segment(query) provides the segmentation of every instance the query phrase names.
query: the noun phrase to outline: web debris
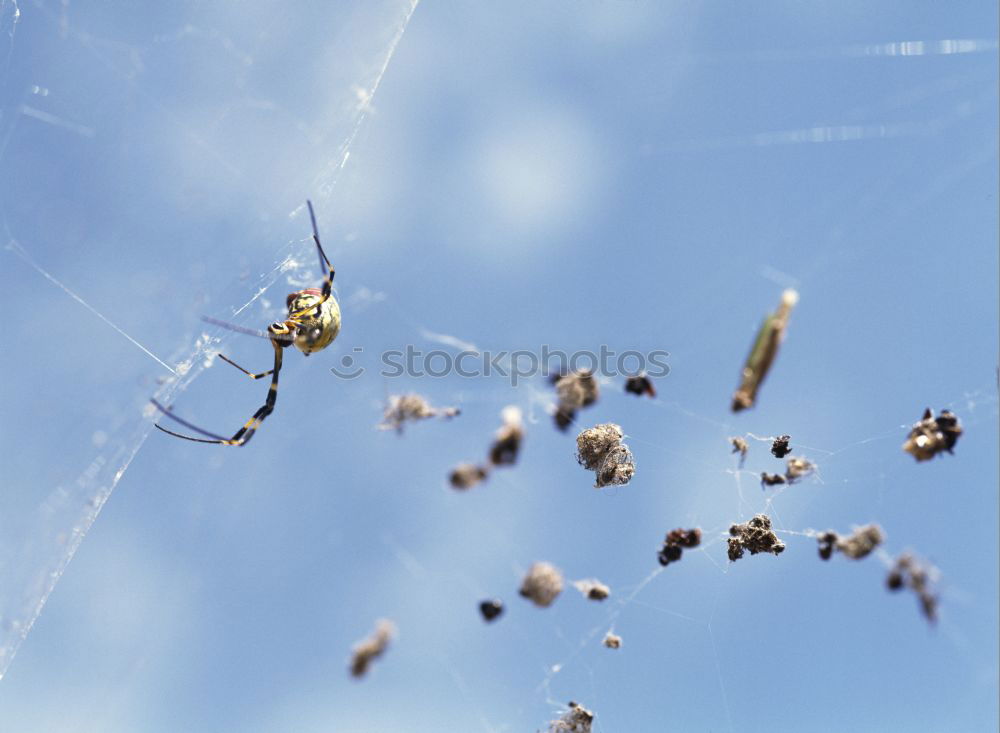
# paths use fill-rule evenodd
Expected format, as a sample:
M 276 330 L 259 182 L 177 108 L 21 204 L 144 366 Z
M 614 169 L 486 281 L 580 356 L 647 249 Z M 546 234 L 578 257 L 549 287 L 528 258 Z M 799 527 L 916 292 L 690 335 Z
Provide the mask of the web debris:
M 963 431 L 958 418 L 950 410 L 942 410 L 939 416 L 935 418 L 932 410 L 927 408 L 921 420 L 914 424 L 903 446 L 903 450 L 913 456 L 917 462 L 926 461 L 944 452 L 951 453 Z
M 622 441 L 624 434 L 620 426 L 612 423 L 605 423 L 583 431 L 577 436 L 577 460 L 580 465 L 595 472 L 596 479 L 594 487 L 599 489 L 607 486 L 627 484 L 634 475 L 635 465 L 631 450 Z
M 819 555 L 822 560 L 829 560 L 835 550 L 852 559 L 859 559 L 864 558 L 884 542 L 884 533 L 876 523 L 856 528 L 852 534 L 846 537 L 842 537 L 832 530 L 827 530 L 818 537 L 819 549 Z
M 524 436 L 524 429 L 521 410 L 517 406 L 511 405 L 503 409 L 501 413 L 502 425 L 497 431 L 488 453 L 488 459 L 485 464 L 463 463 L 455 467 L 449 475 L 449 481 L 452 487 L 459 490 L 466 490 L 484 481 L 494 468 L 515 465 Z
M 356 678 L 364 677 L 373 661 L 383 655 L 396 634 L 395 624 L 386 619 L 379 619 L 372 634 L 355 645 L 352 651 L 350 670 L 351 675 Z
M 522 582 L 519 594 L 531 601 L 537 606 L 544 608 L 550 606 L 560 594 L 563 588 L 563 576 L 560 570 L 550 563 L 544 562 L 536 562 L 529 569 Z
M 930 623 L 934 623 L 937 619 L 938 596 L 933 587 L 938 573 L 937 569 L 920 561 L 912 554 L 907 551 L 898 556 L 886 579 L 886 584 L 889 590 L 897 591 L 907 586 L 917 595 L 922 612 Z
M 551 721 L 549 725 L 549 733 L 591 733 L 593 721 L 595 717 L 594 713 L 575 702 L 569 702 L 569 709 L 562 717 L 557 720 Z
M 731 409 L 734 413 L 752 407 L 756 400 L 758 390 L 766 377 L 782 343 L 791 313 L 799 298 L 798 294 L 795 290 L 789 289 L 782 294 L 782 299 L 778 309 L 766 318 L 760 328 L 742 371 L 740 384 L 733 396 Z
M 416 422 L 436 417 L 450 419 L 460 414 L 460 410 L 456 407 L 434 407 L 421 395 L 414 393 L 390 396 L 384 411 L 382 422 L 377 426 L 380 430 L 394 430 L 399 434 L 403 433 L 405 422 Z
M 728 549 L 728 558 L 734 562 L 742 558 L 745 551 L 749 551 L 752 556 L 760 553 L 781 554 L 785 549 L 785 545 L 778 538 L 772 529 L 771 519 L 766 515 L 758 514 L 747 522 L 732 524 L 729 530 Z

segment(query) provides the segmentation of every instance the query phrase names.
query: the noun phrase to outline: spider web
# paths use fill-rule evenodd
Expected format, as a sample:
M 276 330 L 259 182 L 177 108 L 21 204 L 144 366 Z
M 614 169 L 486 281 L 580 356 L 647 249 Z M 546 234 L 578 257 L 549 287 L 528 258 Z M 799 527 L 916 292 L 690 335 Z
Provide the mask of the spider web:
M 177 307 L 173 283 L 198 278 L 206 258 L 177 251 L 178 263 L 153 262 L 159 273 L 139 268 L 124 277 L 107 260 L 121 246 L 154 257 L 158 247 L 171 246 L 153 230 L 167 211 L 145 208 L 149 201 L 103 201 L 81 189 L 81 202 L 57 191 L 35 211 L 25 188 L 7 197 L 2 211 L 7 261 L 4 268 L 13 289 L 5 298 L 11 312 L 28 302 L 32 317 L 10 333 L 12 340 L 30 344 L 32 378 L 12 387 L 4 437 L 13 459 L 6 475 L 10 495 L 3 514 L 0 547 L 0 672 L 2 676 L 90 527 L 152 430 L 151 395 L 170 405 L 212 364 L 214 355 L 234 335 L 199 324 L 192 315 L 219 302 L 240 303 L 219 314 L 230 320 L 278 314 L 264 296 L 278 279 L 293 280 L 307 256 L 314 257 L 302 203 L 291 209 L 299 236 L 287 239 L 271 268 L 253 272 L 245 255 L 219 288 L 225 294 L 219 301 L 203 292 L 200 303 Z M 296 119 L 260 90 L 247 89 L 248 68 L 262 61 L 239 41 L 193 19 L 172 18 L 179 30 L 132 44 L 97 30 L 141 19 L 94 16 L 77 24 L 70 3 L 33 3 L 25 17 L 16 2 L 0 4 L 0 31 L 5 35 L 3 116 L 0 120 L 0 154 L 9 172 L 30 164 L 43 169 L 31 183 L 39 187 L 52 184 L 44 169 L 56 158 L 46 144 L 68 156 L 82 155 L 107 133 L 128 149 L 145 121 L 163 122 L 164 130 L 142 132 L 145 145 L 175 146 L 192 189 L 167 191 L 165 204 L 200 209 L 215 186 L 224 184 L 227 200 L 242 199 L 257 209 L 262 231 L 283 201 L 265 202 L 269 187 L 248 184 L 259 179 L 271 155 L 297 158 L 301 195 L 329 203 L 416 2 L 371 3 L 330 28 L 335 38 L 317 45 L 316 53 L 351 60 L 331 75 L 319 98 L 297 106 L 303 117 Z M 219 101 L 198 124 L 183 119 L 195 107 L 150 94 L 141 79 L 168 71 L 163 65 L 182 58 L 195 65 L 222 52 L 216 69 L 232 75 L 190 93 L 218 94 Z M 261 135 L 267 125 L 290 125 L 303 140 L 290 141 L 257 158 L 237 152 L 225 136 L 232 133 L 230 118 L 252 109 Z M 75 351 L 81 362 L 88 357 L 87 341 L 106 351 L 106 359 L 123 360 L 110 382 L 134 382 L 128 392 L 116 387 L 91 399 L 76 390 L 66 393 L 58 383 L 72 381 L 72 374 L 109 366 L 103 358 L 76 365 L 62 354 Z M 167 175 L 170 162 L 126 149 L 107 152 L 126 168 L 117 175 L 98 168 L 110 188 L 125 186 L 129 175 Z M 182 331 L 148 341 L 132 315 L 154 301 Z M 51 215 L 69 204 L 93 209 L 72 211 L 69 223 L 78 229 L 59 233 L 26 217 Z M 33 48 L 47 47 L 61 58 L 44 68 L 26 68 L 14 41 Z M 67 88 L 67 66 L 84 60 L 94 72 L 93 90 Z M 93 224 L 101 215 L 118 217 L 120 230 L 111 234 Z M 102 127 L 101 119 L 125 112 L 132 127 Z M 59 458 L 50 471 L 37 462 L 39 449 Z M 326 157 L 304 164 L 311 150 L 323 150 Z M 93 453 L 92 460 L 73 466 L 80 451 Z M 103 205 L 129 208 L 124 215 L 102 210 Z M 14 277 L 23 283 L 27 298 L 13 286 Z M 32 392 L 27 400 L 17 400 L 18 389 Z M 97 98 L 90 103 L 80 99 L 88 90 Z M 205 170 L 194 157 L 208 158 Z M 258 73 L 268 73 L 266 56 Z M 72 400 L 71 411 L 58 406 Z M 244 241 L 263 242 L 256 234 Z
M 0 712 L 12 730 L 175 730 L 180 726 L 220 730 L 537 730 L 574 699 L 597 713 L 594 730 L 988 729 L 996 724 L 996 221 L 988 200 L 995 186 L 996 40 L 980 38 L 983 10 L 966 24 L 922 26 L 898 13 L 858 26 L 843 12 L 813 22 L 699 15 L 696 22 L 641 3 L 459 9 L 398 3 L 338 7 L 318 22 L 277 5 L 255 5 L 246 19 L 216 7 L 140 19 L 87 14 L 72 4 L 21 4 L 21 21 L 0 23 L 8 45 L 0 164 L 23 175 L 18 197 L 4 189 L 6 312 L 18 315 L 6 354 L 4 445 L 10 446 L 0 540 L 6 648 L 13 652 L 76 548 L 81 548 L 0 690 Z M 614 378 L 566 435 L 556 431 L 547 413 L 554 395 L 544 379 L 381 378 L 378 354 L 410 344 L 427 351 L 538 349 L 542 343 L 564 349 L 669 349 L 671 370 L 654 401 L 625 394 Z M 147 399 L 154 394 L 199 426 L 228 435 L 260 404 L 264 392 L 212 357 L 219 349 L 253 371 L 269 367 L 267 343 L 203 326 L 202 314 L 257 328 L 281 316 L 285 293 L 319 282 L 302 201 L 315 201 L 323 243 L 334 262 L 345 327 L 333 348 L 306 360 L 288 351 L 277 408 L 247 449 L 225 452 L 150 434 Z M 888 594 L 881 559 L 819 561 L 812 532 L 871 523 L 887 531 L 884 559 L 910 547 L 941 568 L 941 621 L 930 629 L 910 594 Z M 757 324 L 787 286 L 802 293 L 781 352 L 753 410 L 733 417 L 726 407 Z M 599 493 L 573 458 L 575 430 L 611 420 L 622 425 L 638 464 L 631 484 Z M 519 462 L 466 494 L 446 487 L 450 467 L 482 456 L 507 404 L 523 408 L 528 433 Z M 899 446 L 926 406 L 955 410 L 966 429 L 954 455 L 917 465 Z M 557 564 L 570 580 L 597 576 L 613 593 L 600 605 L 570 587 L 544 611 L 516 596 L 523 571 L 538 559 Z M 387 394 L 414 391 L 463 411 L 458 419 L 409 426 L 403 437 L 374 430 Z M 725 540 L 730 523 L 768 512 L 788 550 L 727 563 Z M 359 685 L 348 679 L 346 653 L 382 616 L 393 619 L 400 636 Z M 789 487 L 761 490 L 758 473 L 781 471 L 766 437 L 787 432 L 818 473 Z M 701 526 L 704 545 L 663 570 L 655 556 L 668 529 Z M 125 173 L 99 176 L 108 192 L 58 185 L 61 170 L 94 171 L 99 150 Z M 78 68 L 29 69 L 27 55 L 39 45 Z M 494 595 L 505 600 L 505 616 L 484 626 L 475 606 Z M 355 381 L 331 376 L 348 357 L 368 370 Z M 742 470 L 727 440 L 747 435 L 751 451 Z M 121 485 L 85 544 L 78 544 L 118 480 Z M 623 636 L 621 650 L 601 646 L 608 630 Z

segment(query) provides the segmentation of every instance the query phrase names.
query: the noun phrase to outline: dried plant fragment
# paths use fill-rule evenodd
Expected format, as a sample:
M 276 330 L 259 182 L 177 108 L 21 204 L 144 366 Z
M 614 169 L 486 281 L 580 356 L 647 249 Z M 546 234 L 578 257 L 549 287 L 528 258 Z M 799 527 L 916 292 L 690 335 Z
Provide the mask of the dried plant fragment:
M 596 402 L 599 396 L 599 388 L 598 381 L 590 370 L 576 370 L 556 379 L 555 386 L 558 398 L 558 402 L 554 416 L 554 420 L 559 430 L 566 430 L 572 423 L 579 408 L 586 407 Z
M 385 652 L 395 633 L 395 625 L 390 621 L 381 618 L 376 624 L 376 628 L 371 636 L 361 641 L 353 648 L 350 672 L 356 678 L 360 678 L 365 675 L 372 661 L 380 656 Z
M 609 631 L 606 634 L 602 642 L 605 647 L 612 649 L 619 649 L 622 644 L 622 638 L 619 636 Z
M 927 408 L 921 420 L 914 424 L 903 446 L 903 450 L 911 454 L 918 462 L 928 460 L 943 452 L 953 453 L 953 449 L 963 431 L 958 418 L 950 411 L 944 410 L 935 418 L 932 410 Z
M 628 446 L 621 442 L 624 436 L 622 429 L 617 424 L 605 423 L 583 431 L 577 436 L 577 461 L 587 469 L 595 471 L 596 480 L 594 488 L 601 488 L 612 485 L 623 485 L 630 481 L 635 472 L 634 458 Z
M 585 579 L 572 582 L 575 588 L 586 598 L 590 600 L 602 601 L 608 598 L 611 592 L 609 587 L 596 579 Z
M 681 559 L 683 553 L 683 549 L 696 547 L 700 545 L 702 534 L 700 528 L 686 529 L 679 528 L 668 532 L 663 545 L 658 555 L 659 564 L 666 566 Z
M 491 599 L 482 601 L 479 605 L 479 609 L 483 619 L 487 622 L 492 622 L 502 614 L 504 610 L 504 605 L 500 599 Z
M 763 514 L 757 514 L 745 523 L 732 525 L 729 531 L 730 537 L 728 541 L 728 556 L 731 561 L 736 561 L 743 557 L 745 551 L 749 551 L 751 555 L 762 553 L 781 554 L 785 549 L 785 545 L 781 542 L 773 531 L 770 518 Z
M 932 588 L 937 572 L 935 568 L 921 564 L 911 553 L 902 553 L 896 560 L 895 564 L 888 574 L 886 582 L 888 588 L 893 591 L 899 590 L 905 586 L 910 588 L 918 597 L 922 612 L 929 622 L 934 623 L 937 618 L 938 597 Z
M 504 424 L 496 433 L 495 438 L 490 450 L 490 461 L 494 466 L 513 465 L 516 461 L 524 434 L 521 410 L 515 406 L 508 406 L 500 413 Z
M 466 490 L 471 488 L 483 481 L 488 475 L 488 468 L 484 466 L 479 466 L 469 463 L 463 463 L 454 468 L 449 475 L 449 482 L 453 488 L 461 490 Z
M 628 377 L 625 383 L 625 392 L 637 395 L 638 396 L 647 395 L 651 398 L 656 398 L 656 390 L 651 380 L 644 374 L 637 375 Z
M 733 448 L 732 452 L 733 454 L 740 453 L 740 459 L 739 466 L 742 468 L 749 450 L 749 446 L 747 442 L 743 437 L 735 436 L 728 438 Z
M 734 394 L 731 408 L 734 413 L 753 406 L 760 386 L 763 382 L 775 358 L 784 336 L 792 309 L 798 301 L 798 294 L 795 290 L 789 289 L 782 294 L 782 299 L 777 311 L 767 317 L 759 330 L 753 346 L 742 370 L 740 385 Z
M 549 722 L 549 733 L 591 733 L 595 714 L 578 704 L 571 701 L 569 704 L 569 709 L 562 717 L 557 720 Z
M 788 435 L 783 435 L 774 439 L 771 449 L 771 454 L 780 459 L 783 458 L 791 452 L 791 448 L 789 444 L 791 437 Z
M 395 430 L 401 434 L 406 422 L 413 422 L 436 417 L 451 418 L 460 414 L 460 410 L 455 407 L 434 408 L 422 396 L 414 393 L 407 394 L 390 396 L 383 414 L 383 420 L 377 427 L 382 430 Z
M 546 562 L 538 562 L 533 564 L 524 578 L 519 592 L 521 596 L 527 598 L 540 607 L 548 607 L 556 599 L 563 589 L 563 577 L 558 568 Z

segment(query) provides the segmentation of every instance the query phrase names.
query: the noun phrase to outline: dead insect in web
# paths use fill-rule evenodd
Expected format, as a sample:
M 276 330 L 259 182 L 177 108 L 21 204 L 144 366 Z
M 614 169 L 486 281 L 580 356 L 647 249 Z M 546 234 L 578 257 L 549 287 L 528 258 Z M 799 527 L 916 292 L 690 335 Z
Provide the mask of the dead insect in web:
M 803 457 L 791 457 L 787 459 L 785 477 L 789 483 L 793 483 L 812 474 L 816 468 L 815 464 Z
M 656 398 L 656 390 L 651 380 L 644 374 L 637 375 L 628 377 L 625 383 L 625 392 L 637 395 L 638 396 L 647 395 L 652 398 Z
M 406 422 L 414 422 L 435 417 L 452 418 L 461 413 L 457 407 L 449 407 L 437 408 L 430 405 L 421 395 L 411 393 L 407 394 L 390 396 L 383 414 L 383 421 L 377 426 L 381 430 L 395 430 L 401 435 Z
M 684 548 L 694 548 L 700 546 L 702 535 L 700 528 L 685 529 L 679 528 L 668 532 L 662 547 L 658 554 L 658 559 L 661 566 L 666 566 L 681 559 Z
M 491 622 L 498 618 L 503 613 L 504 609 L 503 602 L 499 599 L 490 599 L 482 601 L 479 605 L 479 609 L 483 619 L 487 622 Z
M 791 450 L 789 443 L 791 439 L 789 435 L 782 435 L 774 439 L 771 448 L 771 454 L 780 459 L 785 457 Z
M 611 592 L 609 587 L 596 579 L 585 579 L 572 582 L 574 586 L 586 599 L 597 601 L 602 601 L 606 599 L 610 596 Z
M 558 398 L 558 402 L 554 415 L 554 420 L 559 430 L 566 430 L 573 422 L 578 409 L 589 406 L 596 402 L 600 393 L 598 381 L 590 370 L 578 370 L 561 376 L 555 383 Z
M 762 487 L 786 484 L 792 484 L 812 474 L 816 468 L 815 464 L 808 460 L 802 457 L 789 457 L 786 463 L 786 471 L 784 475 L 762 472 L 761 477 Z
M 928 460 L 943 452 L 951 453 L 963 431 L 958 418 L 948 410 L 942 410 L 939 416 L 935 418 L 932 410 L 927 408 L 921 420 L 914 424 L 903 446 L 903 450 L 911 454 L 918 462 Z
M 917 595 L 922 612 L 929 622 L 934 623 L 937 618 L 938 597 L 933 587 L 938 573 L 936 569 L 920 562 L 911 553 L 903 553 L 898 556 L 894 565 L 887 577 L 886 583 L 889 590 L 896 591 L 904 587 L 908 587 Z
M 752 407 L 756 400 L 757 393 L 767 374 L 775 358 L 784 336 L 792 309 L 798 301 L 798 294 L 794 289 L 784 291 L 778 310 L 766 318 L 759 330 L 754 343 L 742 371 L 740 384 L 733 396 L 731 410 L 737 412 Z
M 619 649 L 622 645 L 622 637 L 609 631 L 608 631 L 603 639 L 603 645 L 610 649 Z
M 577 436 L 577 462 L 587 469 L 596 472 L 595 488 L 601 488 L 612 485 L 623 485 L 628 483 L 634 475 L 635 469 L 634 459 L 628 446 L 621 442 L 624 434 L 620 426 L 612 423 L 605 423 L 583 431 Z
M 310 288 L 289 294 L 286 300 L 288 316 L 285 320 L 268 325 L 266 332 L 244 328 L 206 317 L 204 321 L 235 331 L 269 339 L 274 352 L 272 369 L 259 373 L 252 373 L 220 353 L 220 358 L 255 380 L 271 375 L 270 387 L 264 403 L 232 437 L 226 438 L 198 427 L 174 414 L 171 409 L 152 398 L 151 403 L 166 416 L 189 430 L 206 437 L 196 438 L 169 430 L 158 424 L 154 426 L 172 436 L 195 442 L 222 445 L 241 446 L 249 442 L 262 422 L 273 412 L 276 403 L 279 373 L 282 367 L 283 349 L 292 344 L 306 356 L 330 346 L 341 329 L 341 311 L 332 291 L 335 270 L 322 248 L 311 202 L 307 201 L 314 241 L 325 278 L 321 289 Z
M 504 424 L 498 430 L 490 450 L 490 461 L 493 466 L 513 465 L 516 461 L 524 434 L 521 410 L 515 406 L 508 406 L 500 413 Z
M 382 619 L 377 622 L 376 627 L 372 635 L 357 644 L 352 651 L 352 659 L 350 669 L 351 675 L 357 678 L 363 677 L 367 671 L 372 661 L 384 654 L 395 634 L 395 625 L 390 621 Z
M 852 559 L 860 559 L 865 557 L 884 541 L 884 533 L 878 525 L 872 524 L 855 529 L 848 537 L 842 537 L 830 529 L 818 536 L 820 558 L 824 560 L 829 559 L 835 550 Z
M 729 530 L 728 547 L 728 556 L 730 560 L 735 562 L 743 557 L 745 551 L 749 551 L 751 555 L 761 553 L 780 554 L 785 550 L 785 546 L 778 538 L 772 529 L 771 519 L 766 515 L 758 514 L 743 524 L 732 524 Z
M 549 723 L 549 733 L 591 733 L 595 714 L 575 702 L 568 703 L 569 709 L 562 717 Z
M 765 472 L 761 472 L 761 482 L 762 486 L 772 486 L 786 484 L 787 480 L 782 474 L 773 474 Z
M 734 454 L 739 453 L 740 457 L 739 466 L 742 468 L 749 450 L 749 446 L 747 442 L 743 437 L 735 436 L 728 438 L 732 446 L 732 453 Z
M 449 475 L 449 481 L 452 487 L 459 490 L 466 490 L 471 488 L 485 480 L 488 475 L 488 467 L 467 463 L 463 463 L 454 468 Z
M 523 579 L 519 594 L 523 597 L 530 600 L 539 607 L 547 607 L 551 605 L 561 592 L 563 588 L 563 576 L 559 569 L 547 562 L 535 562 Z

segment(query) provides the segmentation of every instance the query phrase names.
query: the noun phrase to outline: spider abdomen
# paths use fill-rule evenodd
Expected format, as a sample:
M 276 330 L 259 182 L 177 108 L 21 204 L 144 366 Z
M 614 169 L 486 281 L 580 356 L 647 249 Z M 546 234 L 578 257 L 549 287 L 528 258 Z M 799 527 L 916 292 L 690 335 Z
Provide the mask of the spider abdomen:
M 306 355 L 324 349 L 336 339 L 341 326 L 341 315 L 338 303 L 332 295 L 324 301 L 320 291 L 316 289 L 307 289 L 289 295 L 287 300 L 290 320 L 295 321 L 295 334 L 294 345 Z

